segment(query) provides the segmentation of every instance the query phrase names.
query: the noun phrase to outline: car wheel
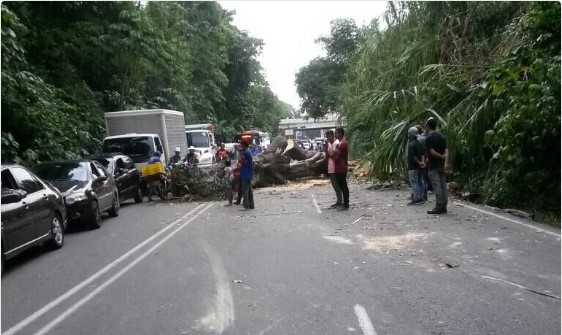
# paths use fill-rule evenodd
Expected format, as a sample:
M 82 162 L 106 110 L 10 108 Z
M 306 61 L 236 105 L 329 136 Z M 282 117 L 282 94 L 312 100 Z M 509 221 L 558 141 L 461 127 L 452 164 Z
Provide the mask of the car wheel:
M 92 229 L 97 229 L 101 227 L 101 222 L 102 220 L 101 213 L 98 202 L 94 200 L 92 204 L 92 216 L 90 220 L 90 225 Z
M 63 223 L 59 215 L 55 214 L 51 220 L 51 235 L 52 239 L 48 243 L 49 248 L 54 250 L 59 249 L 63 246 L 64 240 L 64 228 Z
M 142 190 L 140 184 L 137 188 L 137 190 L 136 194 L 134 198 L 135 203 L 141 203 L 143 200 L 143 195 Z
M 114 196 L 113 202 L 112 206 L 108 212 L 111 217 L 117 217 L 119 214 L 120 204 L 118 195 L 117 192 Z

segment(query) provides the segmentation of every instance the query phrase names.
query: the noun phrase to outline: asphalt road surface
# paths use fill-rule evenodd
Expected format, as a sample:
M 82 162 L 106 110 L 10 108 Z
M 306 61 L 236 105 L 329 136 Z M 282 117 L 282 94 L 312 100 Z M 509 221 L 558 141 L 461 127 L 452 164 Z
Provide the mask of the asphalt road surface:
M 358 184 L 351 185 L 351 210 L 338 212 L 326 208 L 335 201 L 331 188 L 323 181 L 313 187 L 289 187 L 261 189 L 256 192 L 256 210 L 241 212 L 238 206 L 224 207 L 224 202 L 204 203 L 156 202 L 137 204 L 124 204 L 118 218 L 105 217 L 101 228 L 93 231 L 74 227 L 67 233 L 64 248 L 51 253 L 37 247 L 9 262 L 2 278 L 1 334 L 230 334 L 234 335 L 315 334 L 413 335 L 418 334 L 560 334 L 560 230 L 475 205 L 450 202 L 449 214 L 436 216 L 425 214 L 434 203 L 406 207 L 408 190 L 371 191 Z

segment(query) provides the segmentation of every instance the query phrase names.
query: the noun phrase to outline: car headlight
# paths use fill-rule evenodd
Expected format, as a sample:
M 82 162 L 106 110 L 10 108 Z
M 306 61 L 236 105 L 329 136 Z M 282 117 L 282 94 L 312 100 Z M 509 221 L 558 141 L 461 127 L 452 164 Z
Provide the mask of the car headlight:
M 75 193 L 66 197 L 65 200 L 67 204 L 72 204 L 78 201 L 83 201 L 88 199 L 87 195 L 84 193 Z

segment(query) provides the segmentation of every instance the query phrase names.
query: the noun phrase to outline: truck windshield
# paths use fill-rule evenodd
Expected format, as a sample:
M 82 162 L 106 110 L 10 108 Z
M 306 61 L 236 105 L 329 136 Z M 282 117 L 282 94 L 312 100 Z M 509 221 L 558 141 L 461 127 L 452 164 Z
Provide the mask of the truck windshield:
M 201 147 L 209 147 L 208 137 L 207 136 L 206 132 L 186 132 L 187 142 L 188 142 L 188 146 Z
M 119 152 L 130 157 L 135 163 L 142 163 L 147 162 L 151 154 L 154 150 L 154 145 L 152 139 L 147 136 L 138 136 L 136 137 L 127 137 L 108 139 L 104 139 L 102 151 L 104 153 L 114 153 Z

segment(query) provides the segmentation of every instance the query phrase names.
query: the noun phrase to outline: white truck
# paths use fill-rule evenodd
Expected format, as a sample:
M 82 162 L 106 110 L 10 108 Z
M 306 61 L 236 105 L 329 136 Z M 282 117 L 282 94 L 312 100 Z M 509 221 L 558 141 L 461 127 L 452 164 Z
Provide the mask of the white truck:
M 185 134 L 187 141 L 188 147 L 194 147 L 200 165 L 216 164 L 216 157 L 217 147 L 214 136 L 214 126 L 211 124 L 192 124 L 190 125 L 185 125 Z
M 185 133 L 185 126 L 184 115 L 182 112 L 163 109 L 152 109 L 148 110 L 133 110 L 104 113 L 107 135 L 108 135 L 103 141 L 102 153 L 120 152 L 128 156 L 132 159 L 139 170 L 148 160 L 154 151 L 159 151 L 162 153 L 162 160 L 166 165 L 168 160 L 174 153 L 175 148 L 179 146 L 183 157 L 187 154 L 188 149 Z

